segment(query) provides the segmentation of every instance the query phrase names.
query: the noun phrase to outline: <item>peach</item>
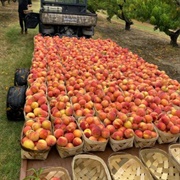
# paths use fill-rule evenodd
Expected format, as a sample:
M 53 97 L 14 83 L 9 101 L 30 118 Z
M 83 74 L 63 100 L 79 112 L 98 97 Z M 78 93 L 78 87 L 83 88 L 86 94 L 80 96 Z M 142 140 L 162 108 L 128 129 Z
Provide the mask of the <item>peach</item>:
M 47 100 L 45 96 L 42 96 L 38 99 L 37 103 L 38 101 L 39 106 L 43 105 L 41 104 L 46 104 Z
M 28 104 L 24 106 L 24 110 L 26 114 L 27 113 L 32 112 L 32 108 L 30 104 L 29 106 Z
M 32 102 L 31 107 L 33 109 L 38 108 L 36 107 L 40 107 L 39 106 L 38 102 Z
M 108 139 L 110 136 L 110 130 L 108 128 L 104 128 L 101 130 L 101 134 L 102 138 Z
M 42 109 L 39 107 L 35 107 L 37 108 L 34 108 L 33 113 L 34 111 L 35 116 L 41 116 Z
M 148 139 L 152 138 L 152 131 L 150 130 L 145 130 L 143 133 L 143 137 L 144 139 Z
M 144 137 L 143 136 L 143 132 L 140 130 L 135 130 L 135 134 L 140 138 Z
M 126 138 L 130 138 L 134 136 L 134 131 L 131 129 L 125 129 L 124 134 L 124 135 Z
M 28 149 L 29 149 L 33 150 L 35 146 L 34 142 L 32 140 L 28 139 L 24 140 L 24 142 L 22 144 L 22 146 Z
M 33 112 L 30 112 L 26 114 L 26 118 L 32 119 L 36 117 L 35 116 Z
M 69 133 L 65 133 L 64 136 L 65 137 L 66 137 L 69 143 L 72 142 L 75 137 L 73 133 L 71 132 L 67 132 Z
M 53 177 L 49 180 L 62 180 L 58 177 Z
M 46 138 L 48 135 L 48 130 L 41 128 L 37 129 L 39 130 L 35 130 L 39 132 L 39 137 L 43 139 L 47 139 Z
M 166 125 L 169 124 L 170 120 L 169 116 L 165 114 L 166 115 L 164 115 L 160 118 L 162 122 Z
M 112 139 L 117 140 L 122 140 L 123 138 L 123 132 L 119 130 L 117 131 L 115 131 L 111 136 Z
M 151 115 L 148 114 L 144 116 L 145 122 L 148 123 L 152 123 L 153 121 L 153 119 Z
M 84 135 L 88 138 L 92 135 L 91 130 L 88 128 L 83 131 Z
M 70 122 L 66 127 L 66 131 L 68 132 L 72 132 L 77 128 L 77 124 L 74 122 Z
M 126 128 L 132 128 L 132 122 L 128 120 L 124 123 L 123 127 L 124 126 Z
M 59 128 L 60 129 L 56 129 L 54 132 L 54 136 L 58 139 L 59 137 L 64 135 L 64 130 Z
M 39 106 L 41 107 L 40 108 L 45 111 L 48 112 L 48 105 L 47 104 L 43 104 Z
M 151 132 L 151 137 L 154 138 L 158 137 L 157 136 L 157 133 L 154 131 Z
M 119 128 L 123 125 L 123 121 L 121 119 L 117 118 L 112 122 L 113 126 L 117 129 Z
M 86 121 L 82 120 L 84 121 L 80 121 L 80 127 L 83 131 L 87 128 L 89 128 L 89 125 Z
M 102 137 L 100 136 L 97 140 L 97 141 L 102 142 L 107 142 L 107 138 Z
M 43 121 L 41 125 L 42 127 L 43 128 L 49 130 L 51 130 L 51 121 L 50 121 L 46 119 L 46 120 Z
M 148 126 L 147 128 L 147 123 L 143 122 L 140 122 L 139 125 L 139 129 L 143 131 L 146 130 L 147 130 Z
M 76 129 L 73 131 L 74 137 L 82 137 L 82 131 L 80 129 Z
M 113 111 L 111 111 L 107 113 L 107 118 L 112 121 L 115 120 L 117 114 Z
M 166 125 L 162 122 L 158 122 L 157 127 L 159 130 L 164 131 L 166 130 Z
M 170 129 L 170 131 L 172 134 L 176 134 L 180 133 L 180 128 L 176 125 L 172 125 Z
M 73 114 L 73 108 L 71 107 L 67 107 L 65 110 L 65 114 L 68 116 L 72 116 Z
M 74 147 L 73 143 L 66 143 L 68 144 L 64 147 L 70 148 L 73 148 Z
M 91 132 L 92 136 L 96 137 L 97 138 L 101 136 L 101 130 L 99 126 L 96 125 L 91 128 Z
M 35 122 L 32 124 L 32 128 L 34 131 L 40 128 L 41 128 L 41 124 L 39 122 Z
M 72 140 L 74 141 L 72 142 L 74 146 L 78 146 L 82 144 L 82 139 L 78 137 L 76 137 Z
M 89 140 L 95 141 L 99 141 L 98 140 L 96 137 L 92 136 L 91 137 L 90 135 Z
M 30 140 L 32 140 L 34 142 L 39 140 L 39 133 L 37 131 L 33 131 L 31 132 L 30 132 L 28 136 Z
M 47 147 L 47 142 L 43 139 L 39 139 L 37 142 L 36 146 L 37 150 L 47 150 L 48 146 Z
M 68 141 L 66 137 L 62 136 L 60 136 L 57 140 L 57 144 L 58 146 L 65 147 L 68 143 Z
M 23 132 L 25 135 L 28 130 L 32 130 L 31 126 L 28 125 L 23 128 Z
M 111 124 L 110 124 L 105 127 L 108 129 L 109 129 L 111 136 L 115 131 L 115 127 Z
M 45 139 L 47 143 L 48 146 L 52 146 L 56 144 L 56 140 L 55 136 L 51 135 L 48 135 L 46 139 Z

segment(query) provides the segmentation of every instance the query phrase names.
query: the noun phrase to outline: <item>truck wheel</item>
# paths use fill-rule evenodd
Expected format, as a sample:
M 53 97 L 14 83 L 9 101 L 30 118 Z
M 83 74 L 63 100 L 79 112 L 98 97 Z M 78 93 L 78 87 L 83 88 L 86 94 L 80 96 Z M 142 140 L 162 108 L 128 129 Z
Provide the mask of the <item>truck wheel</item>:
M 53 26 L 41 24 L 43 23 L 41 21 L 39 24 L 39 33 L 41 33 L 43 35 L 50 35 L 50 36 L 54 34 L 54 30 L 55 31 Z
M 16 69 L 16 71 L 14 77 L 14 86 L 18 86 L 27 85 L 27 80 L 29 73 L 29 69 L 23 68 L 19 68 L 21 69 Z
M 27 87 L 27 86 L 23 85 L 25 86 L 11 86 L 8 91 L 7 95 L 6 110 L 7 119 L 13 121 L 17 121 L 24 120 L 24 112 L 25 98 L 26 97 L 25 95 Z

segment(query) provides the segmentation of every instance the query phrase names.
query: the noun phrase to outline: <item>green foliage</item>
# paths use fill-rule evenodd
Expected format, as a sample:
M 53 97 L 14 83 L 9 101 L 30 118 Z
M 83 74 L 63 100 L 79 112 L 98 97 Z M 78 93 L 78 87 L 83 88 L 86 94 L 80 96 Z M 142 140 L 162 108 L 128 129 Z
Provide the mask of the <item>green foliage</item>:
M 24 180 L 41 180 L 41 178 L 40 177 L 43 172 L 43 168 L 36 169 L 32 168 L 27 171 L 32 171 L 33 173 L 33 175 L 30 175 L 23 179 Z

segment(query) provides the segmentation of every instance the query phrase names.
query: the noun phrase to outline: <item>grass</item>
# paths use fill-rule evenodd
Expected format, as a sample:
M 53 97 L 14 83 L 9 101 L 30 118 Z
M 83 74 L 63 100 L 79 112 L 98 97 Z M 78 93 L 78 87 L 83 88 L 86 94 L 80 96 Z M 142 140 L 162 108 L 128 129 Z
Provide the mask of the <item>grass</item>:
M 1 44 L 0 49 L 0 92 L 1 96 L 0 109 L 0 125 L 1 129 L 0 144 L 0 174 L 1 180 L 15 180 L 19 179 L 20 167 L 21 160 L 20 153 L 20 135 L 23 123 L 23 121 L 16 122 L 7 120 L 6 113 L 6 102 L 7 94 L 9 87 L 14 85 L 14 73 L 17 68 L 29 68 L 31 64 L 32 55 L 33 51 L 33 38 L 36 33 L 37 35 L 37 29 L 33 30 L 29 30 L 29 34 L 25 35 L 20 35 L 20 28 L 17 19 L 12 24 L 7 27 L 7 25 L 1 26 L 0 31 L 0 40 Z M 8 19 L 5 20 L 8 21 Z

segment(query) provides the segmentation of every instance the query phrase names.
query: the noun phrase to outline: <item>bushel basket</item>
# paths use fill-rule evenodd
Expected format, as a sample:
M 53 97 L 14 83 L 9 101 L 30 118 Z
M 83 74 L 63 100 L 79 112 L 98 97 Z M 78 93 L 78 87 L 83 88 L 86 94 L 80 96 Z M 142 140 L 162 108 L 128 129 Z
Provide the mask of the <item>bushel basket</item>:
M 169 156 L 166 152 L 162 150 L 157 148 L 158 149 L 152 148 L 148 148 L 150 149 L 144 149 L 140 150 L 140 151 L 139 155 L 143 162 L 150 171 L 154 178 L 154 179 L 159 180 L 179 180 L 180 176 L 180 172 L 177 169 L 173 164 L 170 157 Z
M 110 177 L 109 171 L 104 161 L 99 157 L 95 155 L 85 154 L 80 154 L 82 155 L 78 155 L 74 156 L 72 163 L 72 170 L 73 180 L 82 180 L 111 180 L 111 175 Z
M 148 170 L 143 164 L 140 159 L 135 156 L 132 155 L 127 153 L 119 152 L 121 153 L 114 153 L 109 156 L 108 161 L 108 166 L 113 180 L 142 180 L 153 180 L 153 179 L 149 171 Z
M 168 151 L 171 158 L 172 162 L 174 165 L 178 170 L 180 173 L 180 144 L 171 144 L 170 146 L 169 144 Z

